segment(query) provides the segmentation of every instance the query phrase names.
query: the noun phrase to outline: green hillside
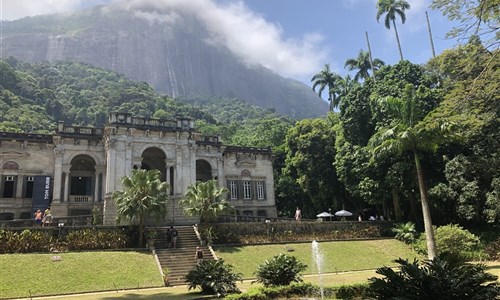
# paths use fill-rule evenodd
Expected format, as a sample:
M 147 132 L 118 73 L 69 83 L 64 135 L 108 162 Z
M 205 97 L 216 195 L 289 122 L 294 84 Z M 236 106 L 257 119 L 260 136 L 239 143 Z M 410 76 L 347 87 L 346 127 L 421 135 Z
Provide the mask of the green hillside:
M 293 121 L 289 118 L 279 116 L 272 111 L 248 104 L 241 100 L 220 98 L 204 99 L 184 99 L 180 101 L 155 92 L 151 86 L 144 82 L 136 82 L 112 71 L 93 67 L 87 64 L 68 62 L 28 64 L 11 57 L 0 61 L 0 77 L 4 80 L 0 81 L 0 131 L 46 133 L 52 132 L 58 121 L 63 121 L 67 124 L 78 126 L 101 126 L 107 122 L 108 113 L 113 111 L 126 112 L 139 116 L 171 119 L 177 116 L 190 117 L 196 120 L 198 129 L 203 133 L 209 135 L 221 134 L 225 143 L 247 146 L 273 146 L 281 144 L 288 129 Z

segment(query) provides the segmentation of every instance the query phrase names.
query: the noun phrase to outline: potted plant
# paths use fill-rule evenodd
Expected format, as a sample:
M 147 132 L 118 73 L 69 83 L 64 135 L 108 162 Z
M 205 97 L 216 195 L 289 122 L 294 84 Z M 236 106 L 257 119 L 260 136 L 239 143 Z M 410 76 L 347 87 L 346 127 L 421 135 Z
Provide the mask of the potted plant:
M 147 232 L 147 244 L 149 248 L 152 248 L 154 246 L 154 242 L 157 235 L 157 231 L 153 230 Z
M 166 267 L 162 268 L 162 269 L 164 284 L 165 286 L 169 286 L 169 278 L 168 273 L 169 275 L 169 269 Z

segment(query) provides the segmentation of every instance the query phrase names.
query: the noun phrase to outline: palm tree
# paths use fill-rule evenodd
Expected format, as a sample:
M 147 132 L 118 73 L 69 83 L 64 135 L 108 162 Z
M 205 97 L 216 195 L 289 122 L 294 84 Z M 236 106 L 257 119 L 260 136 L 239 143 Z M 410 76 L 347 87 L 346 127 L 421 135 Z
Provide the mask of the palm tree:
M 438 126 L 433 126 L 420 122 L 425 116 L 422 103 L 415 94 L 414 87 L 409 84 L 405 88 L 402 98 L 389 97 L 379 100 L 379 104 L 388 112 L 391 118 L 391 124 L 385 127 L 381 127 L 372 137 L 369 142 L 375 156 L 381 152 L 394 152 L 400 154 L 408 151 L 413 154 L 416 169 L 419 188 L 426 236 L 428 253 L 429 259 L 436 257 L 436 247 L 428 199 L 428 195 L 420 159 L 421 152 L 431 151 L 435 151 L 439 145 L 444 142 L 449 128 L 446 123 Z
M 139 245 L 143 245 L 144 225 L 145 217 L 150 216 L 154 216 L 158 220 L 166 215 L 166 207 L 168 196 L 167 190 L 168 184 L 161 181 L 161 174 L 159 170 L 142 170 L 133 170 L 131 177 L 123 176 L 121 181 L 124 191 L 115 191 L 112 196 L 116 205 L 118 216 L 117 220 L 119 223 L 122 218 L 128 219 L 130 222 L 139 221 Z
M 329 64 L 326 64 L 323 70 L 319 73 L 313 76 L 311 80 L 313 83 L 312 89 L 316 92 L 316 87 L 320 86 L 319 87 L 318 94 L 321 98 L 322 93 L 326 87 L 328 89 L 328 100 L 330 104 L 330 109 L 332 112 L 334 108 L 338 107 L 340 100 L 337 93 L 337 87 L 339 80 L 343 80 L 341 76 L 331 71 Z
M 216 180 L 211 180 L 204 182 L 197 182 L 189 186 L 188 187 L 184 197 L 179 203 L 184 207 L 184 211 L 187 215 L 200 217 L 200 223 L 208 222 L 221 213 L 225 211 L 231 211 L 235 208 L 227 201 L 223 197 L 228 190 L 224 187 L 218 188 Z
M 369 52 L 361 50 L 360 49 L 359 53 L 357 58 L 352 58 L 345 61 L 345 67 L 350 71 L 355 70 L 355 69 L 359 70 L 355 75 L 354 80 L 357 81 L 361 79 L 366 80 L 370 75 L 368 71 L 372 69 L 369 56 Z M 380 68 L 380 67 L 386 65 L 383 61 L 379 59 L 373 59 L 373 66 L 375 70 L 371 70 L 374 72 Z
M 410 9 L 410 5 L 407 1 L 403 0 L 378 0 L 377 5 L 377 20 L 378 22 L 382 14 L 386 14 L 385 19 L 385 27 L 390 30 L 390 22 L 392 21 L 396 36 L 399 50 L 400 54 L 401 60 L 403 60 L 403 56 L 402 52 L 399 38 L 395 21 L 397 15 L 399 15 L 403 24 L 405 23 L 406 17 L 404 11 Z

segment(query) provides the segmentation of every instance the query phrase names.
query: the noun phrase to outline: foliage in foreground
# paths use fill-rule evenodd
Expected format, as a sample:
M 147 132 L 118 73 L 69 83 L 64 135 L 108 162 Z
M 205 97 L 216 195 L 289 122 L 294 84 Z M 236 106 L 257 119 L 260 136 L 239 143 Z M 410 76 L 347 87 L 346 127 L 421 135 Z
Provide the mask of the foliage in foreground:
M 301 282 L 302 280 L 300 273 L 308 267 L 303 262 L 298 261 L 296 257 L 280 253 L 269 260 L 266 260 L 263 264 L 259 265 L 257 270 L 255 273 L 257 277 L 257 282 L 261 283 L 265 286 L 281 286 L 288 285 L 293 282 Z
M 242 281 L 242 274 L 233 272 L 231 265 L 226 265 L 222 259 L 220 260 L 206 260 L 197 265 L 186 275 L 186 279 L 189 284 L 188 287 L 189 290 L 200 287 L 203 293 L 210 294 L 215 294 L 218 296 L 223 296 L 229 293 L 239 293 L 239 290 L 236 285 L 236 281 Z
M 237 300 L 262 300 L 283 298 L 306 297 L 320 297 L 321 294 L 320 287 L 309 283 L 296 283 L 286 286 L 260 287 L 253 289 L 241 294 L 229 295 L 224 299 Z M 324 287 L 324 296 L 329 298 L 338 299 L 358 299 L 365 296 L 368 288 L 368 284 L 354 284 L 352 285 L 345 285 L 333 287 Z
M 416 300 L 439 299 L 445 300 L 450 299 L 473 299 L 478 300 L 497 299 L 496 297 L 500 296 L 500 285 L 496 282 L 497 276 L 485 272 L 485 266 L 480 264 L 466 264 L 459 262 L 449 261 L 438 257 L 432 260 L 428 260 L 421 264 L 415 259 L 412 264 L 407 260 L 400 258 L 394 261 L 401 265 L 398 272 L 393 269 L 388 267 L 384 267 L 377 269 L 377 273 L 383 275 L 385 278 L 378 278 L 374 277 L 370 278 L 370 294 L 377 299 L 399 299 Z

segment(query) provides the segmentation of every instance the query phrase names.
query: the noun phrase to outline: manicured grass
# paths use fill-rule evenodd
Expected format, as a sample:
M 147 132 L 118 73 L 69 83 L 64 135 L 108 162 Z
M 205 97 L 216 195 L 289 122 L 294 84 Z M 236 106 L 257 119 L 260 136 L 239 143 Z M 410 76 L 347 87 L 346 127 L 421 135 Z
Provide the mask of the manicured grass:
M 346 241 L 324 242 L 319 243 L 320 252 L 323 256 L 322 273 L 331 273 L 346 271 L 373 269 L 383 266 L 395 266 L 393 260 L 399 257 L 406 258 L 412 260 L 416 257 L 420 260 L 423 258 L 410 249 L 407 245 L 396 240 L 388 239 L 386 240 L 360 241 Z M 228 264 L 233 265 L 235 271 L 243 273 L 245 279 L 255 277 L 253 274 L 257 269 L 258 265 L 280 253 L 284 253 L 294 256 L 300 261 L 309 266 L 303 274 L 313 274 L 317 273 L 317 269 L 313 261 L 312 254 L 311 243 L 299 243 L 295 244 L 279 244 L 258 246 L 213 247 L 218 256 L 225 260 Z M 293 251 L 288 251 L 288 249 L 293 249 Z
M 134 252 L 80 252 L 76 253 L 61 253 L 56 255 L 61 257 L 61 261 L 52 261 L 53 254 L 6 254 L 0 255 L 0 298 L 24 297 L 94 291 L 111 290 L 162 286 L 163 282 L 153 256 L 149 254 Z

